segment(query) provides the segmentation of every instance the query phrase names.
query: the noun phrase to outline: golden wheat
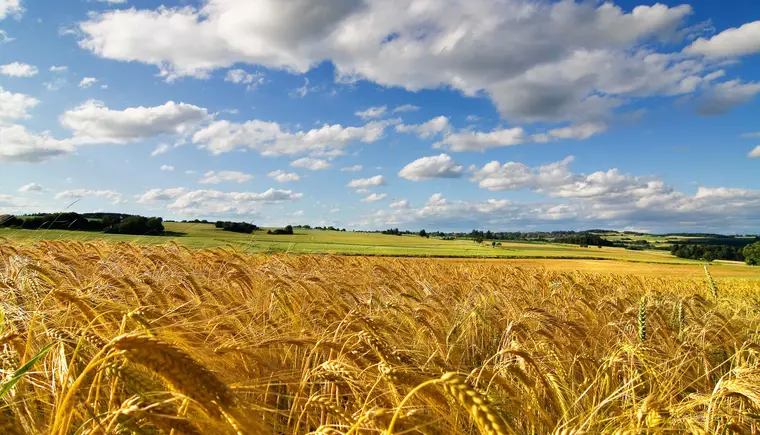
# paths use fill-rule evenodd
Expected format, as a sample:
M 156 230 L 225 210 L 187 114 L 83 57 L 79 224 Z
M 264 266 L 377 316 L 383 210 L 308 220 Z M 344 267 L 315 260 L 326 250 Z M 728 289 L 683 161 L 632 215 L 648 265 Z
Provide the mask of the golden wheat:
M 0 384 L 7 386 L 0 400 L 0 432 L 12 434 L 197 433 L 220 434 L 474 434 L 760 433 L 760 280 L 721 277 L 717 266 L 698 278 L 583 273 L 510 266 L 510 262 L 247 254 L 229 248 L 193 251 L 178 245 L 155 246 L 57 241 L 18 244 L 0 239 Z

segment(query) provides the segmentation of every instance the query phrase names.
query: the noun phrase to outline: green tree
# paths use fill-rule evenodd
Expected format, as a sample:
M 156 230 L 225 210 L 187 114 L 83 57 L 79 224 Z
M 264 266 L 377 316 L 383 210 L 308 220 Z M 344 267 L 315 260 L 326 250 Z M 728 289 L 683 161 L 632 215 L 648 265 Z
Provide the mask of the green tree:
M 419 236 L 422 237 L 426 237 L 428 236 L 426 231 L 423 229 L 419 232 Z
M 752 244 L 745 247 L 743 251 L 743 256 L 744 254 L 746 264 L 755 266 L 760 264 L 760 242 L 756 242 Z

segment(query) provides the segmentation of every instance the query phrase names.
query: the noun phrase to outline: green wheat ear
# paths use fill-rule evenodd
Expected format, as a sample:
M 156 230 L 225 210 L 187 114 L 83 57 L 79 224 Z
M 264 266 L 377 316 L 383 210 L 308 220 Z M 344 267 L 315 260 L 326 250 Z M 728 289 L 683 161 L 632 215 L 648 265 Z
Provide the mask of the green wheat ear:
M 638 335 L 641 342 L 645 342 L 647 333 L 646 330 L 646 315 L 647 297 L 645 294 L 641 299 L 640 305 L 639 307 L 637 321 L 638 319 Z
M 705 263 L 704 268 L 709 286 L 714 300 L 718 300 L 718 290 L 713 278 L 712 277 L 708 269 L 707 264 L 706 265 Z

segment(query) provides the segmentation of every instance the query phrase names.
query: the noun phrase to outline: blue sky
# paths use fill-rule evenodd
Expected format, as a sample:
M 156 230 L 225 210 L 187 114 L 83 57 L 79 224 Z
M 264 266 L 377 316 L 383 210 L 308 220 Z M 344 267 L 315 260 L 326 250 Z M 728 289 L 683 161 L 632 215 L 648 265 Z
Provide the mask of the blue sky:
M 760 233 L 760 4 L 752 1 L 636 2 L 509 0 L 429 0 L 337 0 L 329 4 L 304 0 L 74 0 L 63 2 L 0 0 L 0 214 L 60 210 L 77 200 L 73 211 L 114 211 L 186 219 L 200 218 L 244 220 L 263 225 L 306 224 L 356 228 L 539 230 L 603 228 L 667 231 Z

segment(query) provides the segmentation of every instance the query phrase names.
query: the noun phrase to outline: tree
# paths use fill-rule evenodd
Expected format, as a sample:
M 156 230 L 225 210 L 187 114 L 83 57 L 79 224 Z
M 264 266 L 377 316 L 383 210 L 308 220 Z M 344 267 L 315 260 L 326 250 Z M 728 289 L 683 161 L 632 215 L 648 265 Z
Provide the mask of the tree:
M 743 251 L 743 256 L 744 254 L 746 264 L 754 266 L 760 265 L 760 242 L 756 242 L 752 244 L 745 247 Z
M 714 261 L 715 260 L 715 256 L 712 251 L 707 251 L 706 253 L 705 251 L 704 257 L 703 257 L 705 261 L 710 262 Z
M 428 237 L 428 236 L 427 232 L 423 229 L 419 232 L 419 236 L 422 237 Z

